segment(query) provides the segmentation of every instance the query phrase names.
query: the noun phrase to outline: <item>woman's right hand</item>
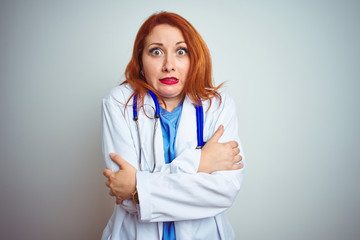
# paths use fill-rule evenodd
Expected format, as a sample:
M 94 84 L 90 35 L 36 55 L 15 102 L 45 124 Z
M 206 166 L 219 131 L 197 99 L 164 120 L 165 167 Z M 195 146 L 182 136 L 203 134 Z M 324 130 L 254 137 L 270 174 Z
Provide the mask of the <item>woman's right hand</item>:
M 224 143 L 219 143 L 218 141 L 224 132 L 224 128 L 221 124 L 218 129 L 201 150 L 201 155 L 199 167 L 198 172 L 211 173 L 216 171 L 225 170 L 234 170 L 243 168 L 243 166 L 240 162 L 243 158 L 239 155 L 240 151 L 237 141 L 231 141 Z

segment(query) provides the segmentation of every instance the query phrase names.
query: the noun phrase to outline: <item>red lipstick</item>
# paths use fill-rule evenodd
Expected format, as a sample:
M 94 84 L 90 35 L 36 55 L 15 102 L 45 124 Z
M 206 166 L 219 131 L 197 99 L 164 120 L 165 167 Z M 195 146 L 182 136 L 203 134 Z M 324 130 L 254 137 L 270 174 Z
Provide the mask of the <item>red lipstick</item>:
M 166 77 L 158 80 L 160 81 L 160 82 L 164 84 L 169 85 L 177 84 L 179 81 L 177 78 L 173 77 Z

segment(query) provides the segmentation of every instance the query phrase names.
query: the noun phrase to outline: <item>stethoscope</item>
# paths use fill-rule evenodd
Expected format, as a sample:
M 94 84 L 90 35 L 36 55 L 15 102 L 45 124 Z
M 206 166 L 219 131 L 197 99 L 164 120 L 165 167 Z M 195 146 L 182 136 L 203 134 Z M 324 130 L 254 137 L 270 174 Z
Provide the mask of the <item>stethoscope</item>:
M 201 102 L 199 101 L 197 105 L 195 105 L 196 112 L 197 132 L 197 149 L 201 149 L 204 145 L 203 136 L 203 121 L 204 123 L 203 108 Z M 154 117 L 155 121 L 154 125 L 153 142 L 153 157 L 154 161 L 153 168 L 150 173 L 154 172 L 156 165 L 155 142 L 156 132 L 158 125 L 158 121 L 160 117 L 160 107 L 157 99 L 155 94 L 150 90 L 148 90 L 148 91 L 152 98 L 155 105 L 155 112 Z M 133 100 L 133 120 L 135 121 L 138 135 L 139 151 L 139 168 L 141 172 L 142 170 L 142 166 L 141 149 L 142 151 L 141 143 L 141 139 L 138 120 L 137 98 L 137 94 L 135 94 Z

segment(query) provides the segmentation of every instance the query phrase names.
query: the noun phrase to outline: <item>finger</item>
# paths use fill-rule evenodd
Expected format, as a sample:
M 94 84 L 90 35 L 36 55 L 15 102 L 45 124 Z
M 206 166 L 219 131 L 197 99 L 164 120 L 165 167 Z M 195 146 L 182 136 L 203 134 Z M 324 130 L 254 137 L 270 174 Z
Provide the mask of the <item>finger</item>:
M 128 164 L 129 163 L 125 161 L 122 157 L 115 153 L 110 153 L 110 157 L 115 163 L 119 165 L 120 168 L 126 168 L 126 167 Z
M 110 188 L 110 181 L 109 180 L 105 182 L 105 185 Z
M 242 156 L 241 155 L 237 155 L 233 158 L 233 162 L 236 163 L 240 162 L 242 160 Z
M 237 164 L 233 164 L 232 169 L 232 170 L 236 170 L 241 169 L 243 168 L 243 164 L 239 163 Z
M 113 173 L 114 172 L 109 169 L 104 169 L 103 174 L 105 177 L 110 178 L 110 177 Z
M 239 154 L 240 153 L 240 149 L 238 148 L 234 148 L 232 149 L 234 156 Z
M 218 141 L 224 132 L 224 129 L 223 125 L 220 125 L 219 127 L 214 134 L 209 140 L 208 142 L 218 142 Z
M 120 198 L 122 197 L 116 196 L 116 204 L 121 204 L 122 203 L 124 199 Z
M 227 143 L 233 148 L 237 148 L 239 146 L 238 142 L 234 141 L 231 141 Z

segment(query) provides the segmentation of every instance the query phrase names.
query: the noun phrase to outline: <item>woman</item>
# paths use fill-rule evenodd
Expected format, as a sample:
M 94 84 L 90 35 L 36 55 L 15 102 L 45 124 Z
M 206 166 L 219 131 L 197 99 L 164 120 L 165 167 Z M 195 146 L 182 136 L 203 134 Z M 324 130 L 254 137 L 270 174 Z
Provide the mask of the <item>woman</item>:
M 192 25 L 179 15 L 172 13 L 163 12 L 153 15 L 141 26 L 136 37 L 132 58 L 126 69 L 126 81 L 110 91 L 103 101 L 103 151 L 107 167 L 103 173 L 109 180 L 105 183 L 110 189 L 110 195 L 116 196 L 116 204 L 113 214 L 104 231 L 102 239 L 234 239 L 234 232 L 223 214 L 232 204 L 241 186 L 243 171 L 241 161 L 236 114 L 234 102 L 225 94 L 219 92 L 219 87 L 214 87 L 212 83 L 210 54 L 204 41 Z M 161 108 L 160 119 L 161 128 L 156 128 L 157 120 L 154 116 L 156 98 Z M 197 128 L 198 119 L 203 119 L 203 139 L 198 139 Z M 197 114 L 200 105 L 204 106 L 203 117 Z M 203 148 L 199 148 L 201 140 L 206 142 Z M 149 93 L 154 93 L 154 101 Z

